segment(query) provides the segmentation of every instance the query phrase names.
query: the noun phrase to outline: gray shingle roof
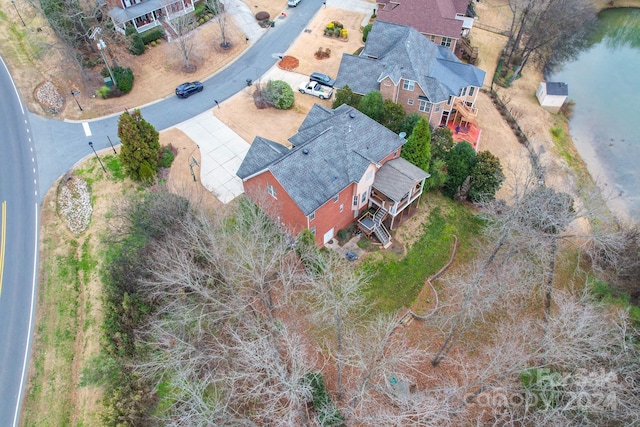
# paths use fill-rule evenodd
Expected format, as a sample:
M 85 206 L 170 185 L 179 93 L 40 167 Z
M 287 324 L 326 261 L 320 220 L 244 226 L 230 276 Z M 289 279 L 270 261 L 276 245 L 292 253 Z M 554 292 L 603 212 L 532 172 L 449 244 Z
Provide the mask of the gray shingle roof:
M 236 174 L 242 179 L 244 179 L 266 168 L 269 164 L 285 155 L 290 150 L 283 145 L 258 136 L 254 140 L 246 156 Z
M 566 83 L 560 82 L 546 82 L 546 91 L 548 95 L 563 96 L 567 96 L 568 94 L 568 86 Z
M 431 176 L 426 172 L 402 158 L 397 158 L 387 161 L 376 174 L 373 185 L 374 188 L 393 200 L 397 202 L 401 201 L 405 195 L 411 191 L 415 183 Z
M 359 181 L 371 163 L 378 163 L 395 150 L 405 143 L 405 140 L 355 109 L 346 105 L 331 110 L 315 105 L 295 135 L 289 139 L 294 147 L 264 167 L 270 171 L 304 213 L 307 216 L 321 206 L 350 184 Z M 252 144 L 238 172 L 238 176 L 244 179 L 249 176 L 246 171 L 254 171 L 259 163 L 254 158 L 260 158 L 264 150 L 262 140 L 256 148 Z M 245 168 L 245 162 L 249 163 Z
M 462 89 L 469 86 L 482 87 L 485 75 L 484 71 L 472 65 L 463 63 L 448 49 L 442 46 L 438 46 L 411 27 L 385 22 L 378 19 L 374 23 L 364 48 L 359 56 L 344 54 L 339 69 L 336 86 L 340 88 L 347 85 L 356 93 L 365 94 L 380 88 L 380 82 L 388 76 L 397 84 L 403 79 L 416 81 L 420 86 L 431 103 L 447 101 L 450 95 L 459 96 Z

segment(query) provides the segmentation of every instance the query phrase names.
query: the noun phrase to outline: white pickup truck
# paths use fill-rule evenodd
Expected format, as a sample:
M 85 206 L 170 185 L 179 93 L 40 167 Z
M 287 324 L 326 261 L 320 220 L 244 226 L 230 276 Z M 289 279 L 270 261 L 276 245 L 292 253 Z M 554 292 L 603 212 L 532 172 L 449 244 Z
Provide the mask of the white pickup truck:
M 304 94 L 308 94 L 319 97 L 321 99 L 330 99 L 333 93 L 333 89 L 329 87 L 320 84 L 316 82 L 310 81 L 311 82 L 301 84 L 299 88 L 299 92 Z

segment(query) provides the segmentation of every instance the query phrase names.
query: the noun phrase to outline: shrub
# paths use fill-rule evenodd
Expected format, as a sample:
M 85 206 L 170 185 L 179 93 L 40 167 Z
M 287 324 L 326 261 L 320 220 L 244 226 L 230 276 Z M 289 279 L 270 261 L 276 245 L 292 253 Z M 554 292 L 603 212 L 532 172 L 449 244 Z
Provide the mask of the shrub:
M 144 53 L 146 49 L 145 44 L 141 36 L 136 32 L 130 36 L 129 43 L 129 50 L 132 54 L 136 55 L 140 55 Z
M 150 44 L 151 47 L 155 47 L 156 46 L 156 42 L 154 41 L 153 40 Z
M 126 94 L 130 92 L 133 86 L 134 77 L 132 70 L 128 67 L 126 68 L 118 66 L 113 69 L 114 77 L 116 81 L 116 85 L 121 92 Z
M 194 9 L 194 14 L 197 19 L 198 19 L 205 15 L 208 11 L 206 4 L 207 3 L 201 2 L 195 4 Z
M 279 109 L 283 109 L 284 110 L 289 109 L 293 106 L 294 100 L 294 94 L 292 88 L 287 82 L 280 80 L 276 80 L 274 81 L 269 81 L 263 91 L 264 98 L 272 105 Z
M 317 412 L 317 421 L 322 426 L 343 426 L 344 420 L 338 409 L 328 393 L 326 387 L 324 380 L 321 374 L 317 373 L 310 373 L 305 376 L 305 379 L 311 388 L 313 405 L 314 408 Z
M 170 147 L 165 147 L 163 150 L 159 163 L 159 167 L 167 168 L 171 167 L 172 162 L 174 161 L 175 157 Z
M 146 183 L 153 181 L 155 176 L 155 173 L 153 169 L 149 164 L 148 162 L 144 161 L 143 161 L 140 166 L 138 173 L 139 177 L 142 182 L 148 182 Z
M 367 24 L 363 29 L 363 34 L 362 41 L 365 42 L 366 42 L 368 35 L 372 28 L 372 24 Z
M 108 98 L 109 92 L 110 94 L 110 88 L 106 86 L 102 86 L 96 91 L 96 95 L 99 96 L 104 99 Z
M 164 37 L 164 31 L 162 27 L 158 26 L 139 34 L 141 35 L 144 44 L 148 44 L 161 38 Z
M 348 238 L 348 234 L 346 230 L 344 229 L 342 229 L 338 231 L 337 236 L 340 240 L 345 240 Z

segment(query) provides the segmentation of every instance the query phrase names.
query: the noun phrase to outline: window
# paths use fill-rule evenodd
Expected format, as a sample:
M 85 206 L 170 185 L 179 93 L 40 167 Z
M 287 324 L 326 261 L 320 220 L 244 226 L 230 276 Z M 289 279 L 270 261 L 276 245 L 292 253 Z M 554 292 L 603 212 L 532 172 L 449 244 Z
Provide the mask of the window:
M 397 149 L 395 150 L 394 150 L 393 154 L 393 158 L 397 158 L 398 154 L 398 149 Z
M 475 87 L 470 87 L 469 90 L 469 96 L 473 96 L 475 92 Z
M 413 81 L 404 79 L 403 82 L 403 89 L 406 90 L 413 91 L 415 86 L 415 82 Z
M 367 192 L 363 192 L 365 193 L 362 193 L 361 203 L 364 203 L 367 199 Z
M 309 221 L 313 221 L 315 218 L 315 211 L 313 212 L 309 215 Z
M 334 203 L 336 203 L 339 199 L 339 194 L 336 194 L 333 199 Z
M 316 226 L 314 225 L 310 230 L 313 235 L 315 236 L 316 234 Z
M 441 105 L 439 104 L 437 104 L 435 110 L 436 114 L 438 111 L 439 113 L 441 109 Z
M 448 37 L 443 37 L 440 44 L 442 45 L 440 46 L 450 47 L 452 43 L 452 39 Z
M 340 204 L 339 209 L 340 212 L 342 213 L 344 209 L 344 204 Z
M 423 100 L 420 100 L 419 109 L 419 111 L 424 112 L 430 112 L 431 107 L 431 103 L 427 101 Z
M 412 99 L 408 99 L 407 102 L 408 105 L 412 105 L 414 104 L 414 100 Z
M 359 196 L 355 195 L 353 197 L 353 205 L 356 206 L 358 205 L 358 197 Z
M 267 189 L 269 194 L 273 197 L 277 199 L 277 193 L 275 187 L 274 188 L 271 184 L 267 183 Z
M 466 94 L 467 89 L 465 86 L 464 88 L 462 88 L 460 97 L 461 96 L 465 96 Z

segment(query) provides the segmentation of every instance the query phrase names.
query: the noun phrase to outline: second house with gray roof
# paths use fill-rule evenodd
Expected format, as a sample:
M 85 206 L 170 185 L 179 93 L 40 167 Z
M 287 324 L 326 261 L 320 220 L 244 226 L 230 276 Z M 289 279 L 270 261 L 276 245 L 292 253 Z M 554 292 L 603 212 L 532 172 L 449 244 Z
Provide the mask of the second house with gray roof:
M 364 48 L 359 55 L 343 54 L 335 86 L 341 88 L 348 86 L 353 92 L 363 95 L 375 90 L 381 91 L 383 99 L 389 99 L 403 106 L 407 113 L 416 112 L 427 117 L 434 127 L 443 126 L 475 124 L 477 113 L 475 106 L 477 95 L 483 84 L 486 72 L 474 66 L 461 62 L 447 47 L 437 45 L 425 37 L 412 27 L 376 20 L 373 24 Z

